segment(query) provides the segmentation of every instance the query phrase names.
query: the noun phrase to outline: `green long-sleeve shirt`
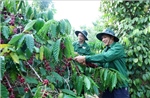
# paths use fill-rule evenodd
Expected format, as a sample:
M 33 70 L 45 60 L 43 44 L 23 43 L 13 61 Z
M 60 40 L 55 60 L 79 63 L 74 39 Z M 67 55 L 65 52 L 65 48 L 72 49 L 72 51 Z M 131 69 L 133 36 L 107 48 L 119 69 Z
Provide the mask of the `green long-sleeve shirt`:
M 100 65 L 101 66 L 105 68 L 113 68 L 117 70 L 121 73 L 126 77 L 128 77 L 127 72 L 126 63 L 125 54 L 123 46 L 119 43 L 117 42 L 112 43 L 109 47 L 107 47 L 105 48 L 102 53 L 94 55 L 88 56 L 86 56 L 86 62 L 88 62 L 99 63 Z
M 90 49 L 89 45 L 85 42 L 81 45 L 80 44 L 78 41 L 73 43 L 74 51 L 78 53 L 80 55 L 90 55 L 91 52 Z

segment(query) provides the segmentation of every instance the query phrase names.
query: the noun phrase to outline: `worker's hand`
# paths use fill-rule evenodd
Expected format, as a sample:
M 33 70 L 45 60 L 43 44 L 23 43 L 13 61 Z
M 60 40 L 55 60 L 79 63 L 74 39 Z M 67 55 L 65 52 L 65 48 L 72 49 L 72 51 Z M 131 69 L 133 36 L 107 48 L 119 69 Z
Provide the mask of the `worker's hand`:
M 86 64 L 85 57 L 86 56 L 77 56 L 73 59 L 76 61 L 85 65 Z

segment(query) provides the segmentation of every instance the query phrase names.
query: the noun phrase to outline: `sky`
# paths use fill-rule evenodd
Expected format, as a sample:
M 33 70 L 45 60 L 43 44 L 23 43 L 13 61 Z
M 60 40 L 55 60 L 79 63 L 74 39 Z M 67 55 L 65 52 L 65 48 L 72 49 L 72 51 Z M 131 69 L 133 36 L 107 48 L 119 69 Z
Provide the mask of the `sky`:
M 86 1 L 82 0 L 84 1 L 70 1 L 66 0 L 68 1 L 62 0 L 64 1 L 55 0 L 54 1 L 53 0 L 54 6 L 57 11 L 55 15 L 54 14 L 54 19 L 58 20 L 63 19 L 68 19 L 71 24 L 73 28 L 78 29 L 80 29 L 80 26 L 86 25 L 87 27 L 92 26 L 92 22 L 96 21 L 98 19 L 100 12 L 98 10 L 100 3 L 101 2 L 97 0 L 93 1 L 88 0 Z

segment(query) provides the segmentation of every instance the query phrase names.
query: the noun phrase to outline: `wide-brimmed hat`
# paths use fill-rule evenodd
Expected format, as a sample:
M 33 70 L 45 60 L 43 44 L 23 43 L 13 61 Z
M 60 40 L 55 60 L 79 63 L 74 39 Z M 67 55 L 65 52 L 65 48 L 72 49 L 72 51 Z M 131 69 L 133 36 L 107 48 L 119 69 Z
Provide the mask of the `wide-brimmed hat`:
M 89 34 L 84 30 L 82 31 L 75 31 L 76 36 L 78 36 L 79 32 L 80 33 L 85 37 L 85 40 L 88 40 L 87 35 Z
M 100 40 L 102 41 L 102 36 L 105 35 L 109 35 L 114 37 L 114 41 L 117 42 L 119 41 L 119 38 L 116 37 L 114 31 L 112 31 L 112 30 L 108 28 L 106 29 L 102 32 L 97 34 L 96 37 Z

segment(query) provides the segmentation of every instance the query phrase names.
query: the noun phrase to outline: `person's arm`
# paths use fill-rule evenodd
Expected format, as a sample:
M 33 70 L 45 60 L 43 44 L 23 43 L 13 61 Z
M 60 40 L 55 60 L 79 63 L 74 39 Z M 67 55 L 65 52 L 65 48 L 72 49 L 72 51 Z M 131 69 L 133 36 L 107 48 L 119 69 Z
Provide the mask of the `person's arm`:
M 85 59 L 86 62 L 94 62 L 92 63 L 96 62 L 94 63 L 98 62 L 101 63 L 113 61 L 114 59 L 118 58 L 122 55 L 122 51 L 124 51 L 122 46 L 118 44 L 119 45 L 115 45 L 115 46 L 110 48 L 107 52 L 103 52 L 103 53 L 90 56 L 86 56 Z
M 97 63 L 103 63 L 112 61 L 117 58 L 121 57 L 123 54 L 122 55 L 123 51 L 124 51 L 122 46 L 118 44 L 119 45 L 116 45 L 110 48 L 107 52 L 102 52 L 104 53 L 94 55 L 86 56 L 78 56 L 74 58 L 74 59 L 80 63 L 86 62 Z

